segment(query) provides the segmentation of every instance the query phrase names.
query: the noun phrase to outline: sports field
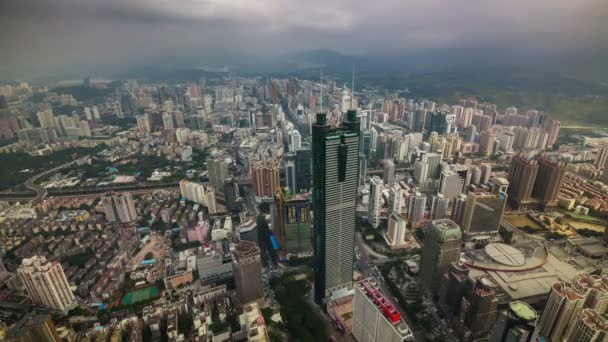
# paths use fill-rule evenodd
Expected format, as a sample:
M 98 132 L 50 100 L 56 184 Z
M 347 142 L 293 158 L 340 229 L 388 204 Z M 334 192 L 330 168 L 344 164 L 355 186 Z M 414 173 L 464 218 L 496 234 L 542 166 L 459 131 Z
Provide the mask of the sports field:
M 159 289 L 155 286 L 152 287 L 149 287 L 142 289 L 130 292 L 125 295 L 122 300 L 122 305 L 130 305 L 139 302 L 145 301 L 149 299 L 159 298 Z

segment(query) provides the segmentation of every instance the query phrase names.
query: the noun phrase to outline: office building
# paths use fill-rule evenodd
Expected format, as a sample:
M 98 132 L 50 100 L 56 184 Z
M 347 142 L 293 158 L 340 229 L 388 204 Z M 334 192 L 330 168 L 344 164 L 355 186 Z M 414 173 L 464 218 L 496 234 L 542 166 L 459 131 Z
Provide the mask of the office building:
M 241 304 L 245 304 L 261 298 L 263 294 L 261 274 L 262 270 L 260 254 L 260 249 L 254 242 L 246 241 L 241 241 L 236 245 L 233 257 L 233 270 L 235 281 L 237 296 Z
M 492 193 L 475 193 L 471 192 L 467 196 L 461 227 L 467 236 L 483 234 L 491 235 L 497 233 L 500 225 L 507 200 L 507 195 L 503 193 L 496 194 Z
M 307 192 L 311 189 L 312 179 L 312 152 L 308 144 L 302 144 L 301 148 L 296 151 L 295 156 L 295 162 L 296 180 L 297 192 Z
M 273 210 L 273 231 L 283 252 L 293 254 L 310 254 L 312 251 L 312 234 L 310 222 L 310 206 L 308 193 L 295 194 L 286 192 L 279 188 L 275 196 L 275 200 Z
M 44 256 L 36 256 L 23 259 L 21 265 L 18 269 L 17 272 L 26 289 L 29 296 L 34 304 L 40 305 L 52 310 L 63 311 L 72 307 L 76 304 L 75 299 L 67 279 L 61 266 L 58 262 L 48 262 Z
M 253 190 L 257 201 L 261 201 L 263 199 L 272 199 L 276 190 L 280 187 L 280 180 L 279 176 L 280 168 L 279 160 L 268 160 L 264 161 L 260 160 L 256 160 L 251 163 L 252 180 Z
M 104 195 L 101 199 L 106 219 L 111 222 L 121 222 L 125 223 L 135 221 L 137 218 L 137 214 L 132 196 L 128 191 L 123 193 L 111 193 Z
M 462 238 L 461 229 L 457 224 L 448 219 L 432 220 L 430 227 L 426 233 L 422 250 L 421 273 L 422 279 L 426 289 L 433 297 L 437 296 L 441 280 L 448 269 L 451 263 L 458 261 L 460 253 Z
M 197 267 L 199 278 L 203 285 L 208 285 L 222 283 L 226 282 L 232 278 L 233 278 L 233 274 L 232 255 L 228 254 L 220 254 L 218 253 L 206 256 L 199 256 L 197 259 Z
M 452 170 L 446 170 L 441 172 L 439 187 L 439 190 L 447 199 L 452 200 L 464 192 L 466 180 L 460 173 Z
M 509 302 L 508 308 L 498 313 L 498 317 L 489 335 L 489 342 L 530 342 L 535 328 L 538 317 L 536 310 L 526 303 L 521 301 Z
M 208 172 L 209 182 L 213 187 L 217 193 L 223 193 L 224 188 L 223 186 L 225 181 L 228 176 L 228 166 L 225 158 L 220 157 L 218 158 L 208 158 L 206 162 Z
M 349 110 L 341 127 L 333 128 L 328 125 L 326 114 L 319 113 L 313 126 L 312 144 L 313 166 L 313 188 L 314 232 L 315 243 L 314 298 L 317 303 L 322 303 L 324 298 L 336 289 L 352 286 L 355 230 L 355 214 L 359 176 L 358 172 L 360 124 L 355 110 Z
M 375 176 L 370 179 L 370 189 L 368 211 L 368 222 L 372 227 L 377 228 L 380 224 L 381 218 L 382 196 L 382 192 L 384 188 L 382 179 L 377 176 Z
M 285 167 L 285 184 L 287 188 L 289 188 L 290 192 L 298 193 L 297 181 L 296 170 L 296 166 L 294 160 L 288 160 L 286 156 Z
M 356 340 L 362 342 L 398 342 L 413 341 L 414 337 L 412 331 L 402 319 L 400 313 L 391 302 L 388 296 L 383 295 L 376 279 L 368 278 L 357 282 L 354 289 L 355 295 L 354 294 L 352 333 Z
M 180 184 L 180 192 L 182 197 L 195 203 L 200 204 L 208 208 L 209 214 L 214 214 L 218 212 L 215 191 L 212 187 L 197 183 L 186 180 L 182 180 L 179 184 Z

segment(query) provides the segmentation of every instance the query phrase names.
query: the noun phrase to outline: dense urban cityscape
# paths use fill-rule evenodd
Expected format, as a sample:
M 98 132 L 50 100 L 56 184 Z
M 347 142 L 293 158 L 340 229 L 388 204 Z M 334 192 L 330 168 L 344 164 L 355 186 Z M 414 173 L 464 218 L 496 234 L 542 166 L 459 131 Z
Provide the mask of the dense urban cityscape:
M 200 78 L 179 83 L 152 83 L 133 79 L 118 81 L 95 79 L 61 82 L 52 86 L 23 83 L 0 86 L 0 107 L 7 113 L 0 120 L 2 173 L 0 199 L 0 247 L 3 257 L 0 269 L 0 337 L 12 341 L 563 341 L 608 341 L 608 132 L 587 134 L 563 127 L 551 114 L 531 108 L 505 107 L 465 97 L 456 103 L 439 103 L 401 91 L 355 87 L 356 75 L 342 87 L 329 77 L 313 79 L 238 76 L 229 71 L 210 71 Z

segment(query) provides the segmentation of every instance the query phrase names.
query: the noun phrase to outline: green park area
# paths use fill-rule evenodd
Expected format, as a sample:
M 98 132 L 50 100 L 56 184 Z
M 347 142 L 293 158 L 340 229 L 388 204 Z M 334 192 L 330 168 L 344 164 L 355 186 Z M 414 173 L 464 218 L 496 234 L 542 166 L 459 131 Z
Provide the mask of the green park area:
M 122 300 L 122 305 L 131 305 L 136 303 L 158 298 L 159 296 L 159 289 L 155 286 L 154 286 L 130 292 L 125 295 Z

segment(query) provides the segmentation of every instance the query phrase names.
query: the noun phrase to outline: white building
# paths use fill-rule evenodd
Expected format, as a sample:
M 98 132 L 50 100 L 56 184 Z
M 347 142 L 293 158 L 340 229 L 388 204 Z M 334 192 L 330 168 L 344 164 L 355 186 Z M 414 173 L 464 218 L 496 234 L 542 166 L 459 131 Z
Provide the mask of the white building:
M 401 319 L 401 315 L 387 297 L 382 294 L 376 280 L 369 278 L 357 282 L 355 288 L 353 319 L 353 335 L 358 342 L 395 342 L 414 341 L 413 333 L 405 322 Z
M 49 262 L 42 256 L 33 256 L 35 257 L 23 259 L 21 265 L 17 271 L 31 299 L 34 304 L 42 305 L 52 310 L 62 311 L 71 308 L 76 304 L 74 296 L 70 288 L 68 281 L 60 264 L 56 262 Z
M 382 199 L 383 181 L 379 177 L 375 176 L 370 179 L 370 193 L 368 209 L 368 221 L 372 227 L 376 228 L 380 225 L 380 221 L 381 217 L 380 214 L 380 210 L 382 206 Z
M 197 183 L 186 180 L 182 180 L 180 183 L 180 190 L 181 196 L 189 200 L 207 207 L 210 214 L 214 214 L 217 213 L 217 205 L 215 191 L 212 187 Z

